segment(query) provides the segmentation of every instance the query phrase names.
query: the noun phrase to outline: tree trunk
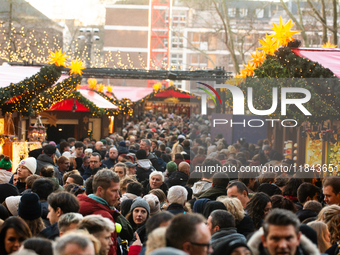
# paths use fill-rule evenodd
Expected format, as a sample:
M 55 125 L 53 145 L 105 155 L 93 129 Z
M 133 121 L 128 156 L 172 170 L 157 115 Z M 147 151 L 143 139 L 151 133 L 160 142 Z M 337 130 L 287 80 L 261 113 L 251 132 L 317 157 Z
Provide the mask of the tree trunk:
M 334 34 L 333 39 L 333 44 L 337 45 L 338 44 L 337 33 L 337 0 L 334 0 L 332 1 L 333 5 L 333 30 L 334 28 L 333 36 Z
M 322 44 L 324 44 L 328 42 L 327 27 L 326 25 L 322 24 Z M 327 22 L 326 11 L 325 4 L 325 0 L 321 0 L 321 14 L 323 19 Z

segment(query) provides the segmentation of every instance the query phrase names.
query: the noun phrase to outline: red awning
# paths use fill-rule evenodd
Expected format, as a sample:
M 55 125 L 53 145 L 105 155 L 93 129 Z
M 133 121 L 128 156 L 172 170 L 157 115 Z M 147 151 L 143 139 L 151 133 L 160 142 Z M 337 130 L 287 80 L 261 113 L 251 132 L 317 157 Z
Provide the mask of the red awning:
M 298 56 L 304 57 L 309 59 L 322 65 L 323 67 L 328 68 L 338 77 L 340 78 L 340 50 L 338 49 L 311 48 L 311 49 L 304 48 L 301 48 L 297 49 L 293 49 L 293 52 Z
M 196 97 L 187 94 L 183 94 L 177 91 L 175 91 L 171 89 L 161 92 L 155 94 L 155 97 L 167 97 L 184 98 L 194 98 Z
M 67 99 L 65 100 L 64 100 L 55 104 L 48 110 L 46 111 L 72 111 L 73 109 L 74 103 L 74 99 Z M 79 112 L 89 112 L 90 110 L 76 100 L 76 103 L 77 109 L 74 111 Z

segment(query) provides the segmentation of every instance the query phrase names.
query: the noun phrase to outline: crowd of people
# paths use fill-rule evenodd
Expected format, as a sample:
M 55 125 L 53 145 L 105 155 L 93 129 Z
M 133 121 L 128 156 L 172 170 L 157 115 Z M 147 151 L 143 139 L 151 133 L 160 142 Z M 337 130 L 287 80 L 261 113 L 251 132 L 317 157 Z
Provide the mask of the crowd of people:
M 270 254 L 338 254 L 340 245 L 340 179 L 335 177 L 320 177 L 311 171 L 305 172 L 270 171 L 273 166 L 289 166 L 294 163 L 272 149 L 269 140 L 261 140 L 256 144 L 248 144 L 244 138 L 240 138 L 237 143 L 229 145 L 221 134 L 211 138 L 208 118 L 200 116 L 182 117 L 171 114 L 154 116 L 148 113 L 143 119 L 129 122 L 120 131 L 98 141 L 86 138 L 81 141 L 71 138 L 61 141 L 43 141 L 41 148 L 29 152 L 29 157 L 22 159 L 17 168 L 13 170 L 10 158 L 5 155 L 0 155 L 0 254 L 76 255 L 95 255 L 182 254 L 199 255 L 204 254 L 227 255 Z M 245 166 L 256 166 L 259 171 L 240 171 Z M 238 171 L 224 171 L 234 168 Z

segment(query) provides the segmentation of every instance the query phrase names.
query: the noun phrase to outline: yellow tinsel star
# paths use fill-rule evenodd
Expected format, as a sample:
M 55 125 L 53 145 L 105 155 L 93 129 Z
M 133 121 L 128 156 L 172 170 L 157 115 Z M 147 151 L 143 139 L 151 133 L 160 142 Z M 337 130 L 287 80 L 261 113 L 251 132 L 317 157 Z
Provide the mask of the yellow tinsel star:
M 264 51 L 259 51 L 257 49 L 255 53 L 250 53 L 253 59 L 249 61 L 251 62 L 256 66 L 254 67 L 259 67 L 264 61 L 266 57 L 266 55 Z
M 98 87 L 98 92 L 103 92 L 104 88 L 104 86 L 101 82 Z
M 323 48 L 335 48 L 338 46 L 333 44 L 332 44 L 329 42 L 326 43 L 320 46 Z
M 111 86 L 107 86 L 106 88 L 109 93 L 111 93 L 113 90 Z
M 262 46 L 257 49 L 258 50 L 263 50 L 264 53 L 268 55 L 274 55 L 274 53 L 278 48 L 276 41 L 277 40 L 271 37 L 266 34 L 264 40 L 258 39 L 260 43 Z
M 246 78 L 246 76 L 242 74 L 238 73 L 232 78 L 238 79 L 242 79 Z
M 270 29 L 274 30 L 275 33 L 271 35 L 270 36 L 276 39 L 277 45 L 277 47 L 281 46 L 285 46 L 289 43 L 288 42 L 296 40 L 291 36 L 297 33 L 302 32 L 300 31 L 291 31 L 291 29 L 294 25 L 295 23 L 292 24 L 290 19 L 285 25 L 281 16 L 280 17 L 280 22 L 278 25 L 274 23 L 273 22 L 273 27 Z
M 55 50 L 54 54 L 51 50 L 50 53 L 51 55 L 49 57 L 50 60 L 47 62 L 50 63 L 55 64 L 57 66 L 64 66 L 65 68 L 65 63 L 68 56 L 65 56 L 65 53 L 62 53 L 62 49 L 58 50 L 60 51 Z
M 233 78 L 226 81 L 225 84 L 229 84 L 238 86 L 240 83 L 245 81 L 245 77 L 240 77 L 240 76 L 238 73 L 237 75 L 233 77 Z
M 68 68 L 70 68 L 71 69 L 70 74 L 77 74 L 81 75 L 82 73 L 81 69 L 85 69 L 86 68 L 82 66 L 83 64 L 84 63 L 80 60 L 77 60 L 73 61 L 72 59 L 71 64 Z
M 90 78 L 87 80 L 90 88 L 94 90 L 96 90 L 97 86 L 97 80 L 93 78 Z
M 253 76 L 254 72 L 255 67 L 256 69 L 255 65 L 249 62 L 248 63 L 247 65 L 244 65 L 245 69 L 241 70 L 241 74 L 245 75 L 246 76 Z

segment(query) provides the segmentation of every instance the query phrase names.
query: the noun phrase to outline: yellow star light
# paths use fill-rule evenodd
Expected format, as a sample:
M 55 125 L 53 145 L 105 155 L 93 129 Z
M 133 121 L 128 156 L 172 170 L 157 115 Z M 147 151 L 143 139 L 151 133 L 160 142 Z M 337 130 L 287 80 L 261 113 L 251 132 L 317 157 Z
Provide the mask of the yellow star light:
M 273 23 L 273 28 L 271 28 L 275 33 L 271 35 L 270 36 L 276 39 L 277 45 L 278 47 L 282 45 L 282 46 L 286 46 L 288 43 L 288 42 L 296 40 L 291 36 L 298 33 L 302 31 L 291 31 L 291 29 L 294 25 L 295 23 L 292 24 L 290 19 L 285 25 L 284 23 L 281 16 L 280 17 L 280 21 L 279 25 Z
M 233 78 L 226 81 L 225 84 L 229 84 L 238 86 L 241 83 L 245 81 L 245 78 L 240 76 L 238 73 L 237 75 L 233 77 Z
M 65 56 L 65 53 L 62 53 L 62 49 L 58 50 L 60 51 L 55 50 L 54 54 L 51 50 L 50 53 L 51 55 L 49 57 L 50 61 L 49 59 L 48 63 L 55 64 L 57 66 L 64 66 L 65 68 L 65 63 L 68 56 Z
M 241 74 L 247 76 L 253 76 L 254 72 L 255 67 L 256 69 L 255 65 L 249 62 L 248 63 L 247 65 L 244 65 L 245 69 L 241 70 Z
M 101 82 L 98 87 L 98 91 L 101 92 L 103 92 L 104 88 L 104 86 Z
M 251 55 L 253 59 L 249 61 L 255 65 L 255 67 L 259 67 L 264 61 L 266 57 L 266 55 L 264 51 L 258 51 L 257 49 L 255 53 L 251 53 Z
M 111 93 L 113 90 L 111 86 L 107 86 L 106 88 L 109 93 Z
M 320 46 L 323 48 L 335 48 L 338 46 L 333 44 L 332 44 L 329 42 L 326 43 Z
M 260 43 L 262 46 L 257 49 L 259 50 L 263 50 L 266 55 L 274 55 L 274 53 L 278 48 L 276 41 L 277 40 L 271 37 L 266 34 L 266 38 L 265 36 L 264 40 L 258 39 Z
M 94 90 L 96 90 L 97 86 L 97 80 L 93 78 L 90 78 L 87 80 L 90 88 Z
M 77 60 L 73 61 L 72 59 L 71 64 L 68 68 L 72 69 L 70 70 L 70 74 L 77 74 L 81 75 L 82 73 L 81 69 L 85 69 L 86 68 L 82 66 L 83 64 L 81 60 Z

